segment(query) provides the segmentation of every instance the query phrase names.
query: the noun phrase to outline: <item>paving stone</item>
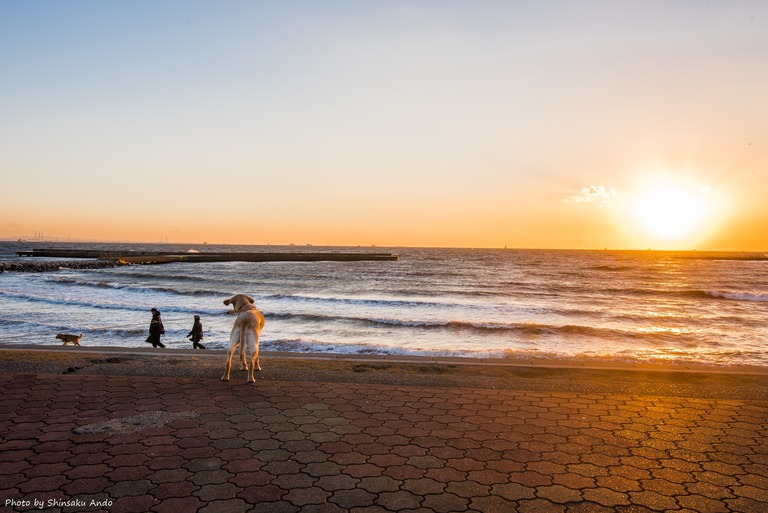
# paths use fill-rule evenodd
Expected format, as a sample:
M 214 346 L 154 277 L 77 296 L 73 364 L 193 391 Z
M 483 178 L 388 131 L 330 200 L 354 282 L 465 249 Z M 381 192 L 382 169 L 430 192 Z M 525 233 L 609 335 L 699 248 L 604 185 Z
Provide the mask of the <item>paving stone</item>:
M 497 496 L 484 496 L 482 497 L 473 497 L 470 501 L 469 507 L 471 511 L 486 513 L 510 513 L 518 511 L 518 504 L 516 503 Z
M 389 476 L 379 476 L 375 477 L 365 477 L 360 479 L 357 488 L 363 489 L 371 493 L 376 494 L 385 491 L 395 491 L 399 489 L 402 484 L 402 480 L 396 480 Z
M 165 482 L 158 485 L 149 491 L 156 498 L 162 500 L 173 497 L 178 498 L 182 498 L 190 496 L 200 488 L 200 487 L 189 481 L 184 481 L 180 482 Z
M 207 471 L 199 471 L 194 473 L 189 479 L 198 486 L 202 486 L 208 484 L 217 484 L 226 482 L 235 475 L 224 470 L 209 470 Z
M 138 496 L 145 495 L 148 491 L 154 487 L 153 483 L 147 480 L 136 480 L 134 481 L 122 481 L 109 487 L 103 489 L 111 496 L 117 497 L 130 496 Z
M 404 481 L 400 488 L 407 491 L 411 492 L 416 495 L 441 494 L 443 493 L 445 487 L 444 483 L 428 478 L 422 478 L 418 479 L 409 479 Z
M 182 468 L 177 468 L 175 469 L 165 469 L 156 471 L 151 473 L 146 476 L 146 479 L 154 483 L 175 482 L 181 482 L 187 480 L 192 474 L 189 470 Z M 122 480 L 118 478 L 117 481 Z
M 356 478 L 374 477 L 382 474 L 383 470 L 382 468 L 371 464 L 353 464 L 345 466 L 344 473 Z
M 68 476 L 67 473 L 73 469 L 66 461 L 55 463 L 48 463 L 33 465 L 26 461 L 22 462 L 26 468 L 23 472 L 26 477 L 29 478 L 51 476 L 57 476 L 63 474 Z M 109 468 L 100 464 L 100 468 Z M 84 476 L 75 476 L 69 479 L 71 479 Z
M 88 477 L 75 479 L 60 488 L 68 495 L 71 496 L 86 494 L 95 494 L 104 491 L 113 484 L 110 481 L 104 477 Z
M 211 502 L 211 501 L 227 499 L 234 497 L 243 489 L 231 483 L 223 483 L 221 484 L 214 484 L 204 485 L 194 492 L 194 495 L 204 502 Z
M 768 504 L 768 489 L 763 489 L 752 486 L 737 486 L 732 488 L 733 493 L 738 497 L 742 497 L 755 500 L 761 502 Z
M 677 497 L 677 501 L 680 506 L 701 513 L 729 513 L 730 509 L 723 501 L 711 499 L 700 495 L 685 495 Z
M 34 494 L 39 495 L 58 490 L 66 484 L 70 482 L 66 477 L 59 475 L 51 476 L 36 477 L 26 480 L 21 479 L 19 483 L 16 487 L 24 494 Z
M 507 475 L 493 470 L 485 470 L 481 471 L 469 471 L 467 474 L 467 480 L 473 481 L 488 485 L 504 483 L 508 481 Z
M 305 468 L 305 465 L 297 461 L 289 460 L 291 461 L 273 461 L 266 464 L 262 467 L 262 470 L 267 473 L 275 475 L 290 474 L 296 474 Z
M 627 494 L 604 488 L 588 488 L 583 490 L 582 491 L 582 495 L 585 500 L 593 502 L 603 506 L 614 508 L 620 506 L 625 506 L 630 504 L 629 499 Z
M 617 508 L 603 506 L 592 502 L 584 502 L 567 505 L 566 509 L 567 513 L 615 513 L 620 510 L 615 509 Z M 680 513 L 696 513 L 694 512 L 681 512 Z
M 536 497 L 536 489 L 532 487 L 523 485 L 518 483 L 505 483 L 491 486 L 491 494 L 499 496 L 509 501 L 519 501 L 525 499 L 532 499 Z
M 422 503 L 424 508 L 440 513 L 462 512 L 466 511 L 469 501 L 465 498 L 448 493 L 442 493 L 435 495 L 429 495 L 425 497 Z
M 223 462 L 220 458 L 216 457 L 209 458 L 193 459 L 185 463 L 183 467 L 194 473 L 205 470 L 218 470 L 223 466 Z
M 142 495 L 144 496 L 121 497 L 115 499 L 112 507 L 109 509 L 110 513 L 144 513 L 151 510 L 155 506 L 161 504 L 160 501 L 148 495 Z
M 347 513 L 349 510 L 345 508 L 342 508 L 332 503 L 323 503 L 325 504 L 313 505 L 315 504 L 303 506 L 301 509 L 301 513 Z
M 344 509 L 350 509 L 371 506 L 378 495 L 373 494 L 361 489 L 356 489 L 352 490 L 342 490 L 336 491 L 329 497 L 328 501 L 335 504 Z
M 298 513 L 302 509 L 286 501 L 277 501 L 262 504 L 258 504 L 253 508 L 250 511 L 254 513 Z M 228 513 L 233 510 L 225 510 L 220 513 Z
M 206 503 L 200 501 L 197 497 L 189 496 L 190 497 L 172 498 L 168 498 L 152 508 L 152 511 L 158 513 L 176 513 L 188 511 L 196 511 Z
M 435 469 L 429 469 L 422 475 L 424 477 L 445 483 L 455 481 L 461 481 L 466 479 L 466 473 L 453 468 L 439 468 Z
M 728 499 L 724 501 L 729 507 L 730 511 L 744 513 L 765 513 L 765 503 L 746 498 L 738 498 L 736 499 Z
M 419 508 L 422 498 L 410 492 L 404 491 L 397 491 L 395 492 L 381 492 L 375 500 L 375 503 L 393 511 L 401 511 L 409 509 Z
M 344 468 L 343 466 L 331 461 L 324 462 L 317 462 L 309 463 L 305 466 L 303 471 L 308 474 L 316 477 L 336 475 L 340 474 Z
M 382 473 L 383 474 L 399 480 L 416 479 L 425 477 L 425 471 L 420 468 L 408 465 L 402 465 L 398 466 L 387 467 Z M 432 469 L 436 471 L 440 469 Z
M 287 491 L 274 485 L 266 485 L 262 486 L 250 486 L 239 493 L 238 496 L 250 504 L 259 504 L 279 501 L 287 492 Z
M 565 506 L 551 502 L 545 499 L 535 499 L 529 500 L 521 501 L 515 511 L 523 513 L 562 513 L 566 512 Z
M 680 509 L 677 503 L 672 497 L 665 496 L 653 491 L 643 491 L 639 492 L 629 492 L 630 503 L 644 506 L 657 511 L 663 511 Z
M 261 379 L 258 387 L 237 387 L 215 380 L 201 391 L 199 380 L 116 375 L 108 377 L 79 375 L 55 376 L 0 373 L 0 386 L 6 386 L 0 411 L 0 489 L 23 495 L 86 497 L 102 492 L 116 503 L 107 511 L 230 511 L 334 513 L 433 512 L 553 511 L 575 513 L 645 513 L 668 510 L 682 513 L 727 511 L 762 512 L 768 499 L 767 407 L 761 401 L 490 390 L 465 390 L 344 383 L 283 383 Z M 149 411 L 194 412 L 199 416 L 131 433 L 73 433 L 70 429 Z M 24 406 L 24 415 L 7 414 Z
M 326 502 L 331 495 L 331 493 L 318 487 L 301 488 L 296 488 L 289 490 L 287 494 L 283 496 L 283 500 L 300 507 L 312 504 L 322 504 Z
M 271 483 L 283 489 L 287 490 L 299 488 L 308 488 L 314 486 L 318 479 L 319 478 L 302 473 L 297 473 L 293 474 L 288 474 L 280 475 L 271 479 Z
M 317 479 L 315 486 L 331 492 L 342 490 L 354 489 L 360 483 L 360 479 L 354 478 L 345 474 L 324 476 Z M 376 478 L 367 478 L 371 480 Z
M 489 486 L 471 481 L 461 481 L 457 482 L 450 482 L 446 484 L 444 490 L 449 493 L 469 499 L 473 497 L 481 497 L 489 495 L 491 489 Z

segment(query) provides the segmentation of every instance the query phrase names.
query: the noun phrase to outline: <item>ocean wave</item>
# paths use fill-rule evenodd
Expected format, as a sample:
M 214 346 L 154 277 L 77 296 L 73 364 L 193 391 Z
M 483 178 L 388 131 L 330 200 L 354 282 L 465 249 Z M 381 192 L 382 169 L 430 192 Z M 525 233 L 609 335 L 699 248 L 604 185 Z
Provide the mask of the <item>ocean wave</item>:
M 35 303 L 42 303 L 60 306 L 67 306 L 80 307 L 88 309 L 118 310 L 129 311 L 146 312 L 149 308 L 145 305 L 140 306 L 122 303 L 101 301 L 93 302 L 70 299 L 56 298 L 36 295 L 27 293 L 23 294 L 4 290 L 0 290 L 0 297 L 4 297 L 19 301 L 25 301 Z M 216 315 L 221 315 L 226 312 L 222 309 L 205 309 L 189 307 L 171 306 L 157 307 L 164 312 Z
M 208 290 L 204 289 L 196 290 L 181 290 L 177 288 L 127 285 L 112 283 L 105 281 L 88 281 L 78 280 L 71 278 L 54 278 L 47 281 L 62 285 L 113 289 L 133 292 L 146 293 L 164 293 L 185 296 L 207 296 L 228 297 L 232 295 L 231 293 L 214 290 Z
M 724 291 L 703 291 L 707 296 L 738 301 L 755 302 L 768 302 L 768 293 L 752 292 Z
M 90 274 L 100 274 L 117 278 L 142 279 L 147 279 L 173 281 L 190 282 L 199 282 L 202 278 L 199 276 L 188 274 L 171 274 L 160 271 L 156 272 L 136 272 L 132 270 L 136 267 L 121 267 L 114 270 L 99 270 Z
M 632 266 L 620 265 L 599 265 L 595 266 L 592 266 L 587 269 L 593 270 L 615 272 L 620 272 L 633 270 L 636 268 Z
M 583 336 L 587 338 L 622 339 L 678 340 L 687 334 L 678 330 L 661 328 L 654 330 L 642 330 L 624 329 L 568 324 L 564 325 L 546 324 L 532 322 L 512 323 L 478 322 L 453 320 L 449 321 L 431 320 L 412 320 L 315 314 L 278 313 L 265 315 L 268 319 L 278 319 L 290 321 L 328 323 L 349 323 L 368 328 L 383 327 L 406 330 L 410 329 L 440 331 L 462 331 L 482 335 L 492 334 L 528 337 L 548 336 L 553 337 Z
M 648 288 L 607 288 L 600 291 L 608 295 L 614 296 L 620 294 L 643 296 L 675 297 L 686 298 L 713 299 L 726 299 L 742 301 L 759 302 L 768 302 L 768 293 L 733 291 L 723 291 L 696 289 L 670 289 Z
M 448 306 L 455 306 L 455 303 L 428 301 L 417 301 L 397 299 L 347 298 L 349 297 L 326 297 L 288 294 L 274 294 L 259 297 L 260 300 L 274 300 L 283 301 L 283 300 L 314 303 L 343 304 L 361 306 L 409 307 L 439 307 L 444 308 Z
M 262 341 L 262 350 L 267 351 L 298 353 L 311 353 L 353 355 L 390 356 L 413 356 L 473 358 L 504 358 L 507 352 L 502 349 L 460 350 L 394 346 L 380 344 L 362 343 L 334 343 L 302 338 L 282 339 Z
M 277 319 L 316 322 L 339 322 L 352 323 L 369 327 L 380 326 L 408 328 L 462 330 L 472 330 L 498 333 L 504 331 L 535 330 L 540 329 L 539 325 L 487 323 L 456 321 L 410 320 L 387 318 L 361 317 L 353 316 L 297 313 L 264 313 L 267 318 Z
M 75 328 L 72 324 L 47 323 L 40 319 L 28 320 L 6 319 L 0 319 L 0 327 L 9 328 L 9 333 L 14 332 L 18 334 L 41 333 L 51 333 L 51 337 L 58 333 L 81 333 L 92 336 L 99 335 L 110 337 L 132 337 L 139 336 L 147 332 L 147 326 L 137 327 L 107 327 L 103 328 L 93 327 L 79 327 Z M 6 337 L 0 337 L 1 340 Z

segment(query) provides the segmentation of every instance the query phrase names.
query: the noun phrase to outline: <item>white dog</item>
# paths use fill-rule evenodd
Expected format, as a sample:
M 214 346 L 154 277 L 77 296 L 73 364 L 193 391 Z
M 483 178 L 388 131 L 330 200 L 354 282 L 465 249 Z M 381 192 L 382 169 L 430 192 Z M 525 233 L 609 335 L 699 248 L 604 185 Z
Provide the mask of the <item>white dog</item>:
M 241 362 L 241 370 L 245 369 L 248 373 L 248 383 L 255 383 L 254 370 L 261 370 L 259 359 L 260 334 L 265 322 L 264 316 L 254 305 L 254 300 L 246 294 L 238 294 L 224 301 L 225 305 L 233 304 L 233 310 L 226 313 L 231 314 L 237 314 L 230 336 L 226 368 L 221 380 L 228 381 L 230 377 L 232 358 L 237 347 L 240 347 L 239 358 Z M 250 367 L 246 361 L 246 350 L 251 356 Z

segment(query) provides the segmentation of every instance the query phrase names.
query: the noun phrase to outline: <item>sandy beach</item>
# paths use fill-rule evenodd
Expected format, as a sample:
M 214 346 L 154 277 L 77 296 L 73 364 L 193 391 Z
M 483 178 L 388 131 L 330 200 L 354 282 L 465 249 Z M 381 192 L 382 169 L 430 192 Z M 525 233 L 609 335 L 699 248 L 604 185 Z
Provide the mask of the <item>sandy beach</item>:
M 431 512 L 555 511 L 559 512 L 760 511 L 768 497 L 768 432 L 768 380 L 761 369 L 585 368 L 517 362 L 462 362 L 417 358 L 334 357 L 327 355 L 264 354 L 257 385 L 246 385 L 244 372 L 234 372 L 231 382 L 220 382 L 225 354 L 214 351 L 37 347 L 0 349 L 0 375 L 4 389 L 0 419 L 0 498 L 7 511 L 280 511 Z
M 514 360 L 368 355 L 346 355 L 262 352 L 263 371 L 257 375 L 259 380 L 275 381 L 364 383 L 394 385 L 480 388 L 559 392 L 633 393 L 716 398 L 768 400 L 768 368 L 748 366 L 666 365 L 658 363 L 626 364 L 610 360 L 596 360 L 588 362 L 559 359 Z M 5 372 L 72 373 L 87 375 L 137 375 L 157 377 L 193 377 L 201 380 L 220 379 L 227 353 L 219 350 L 197 350 L 129 348 L 39 346 L 7 345 L 0 349 L 0 370 Z M 236 370 L 232 381 L 243 377 Z

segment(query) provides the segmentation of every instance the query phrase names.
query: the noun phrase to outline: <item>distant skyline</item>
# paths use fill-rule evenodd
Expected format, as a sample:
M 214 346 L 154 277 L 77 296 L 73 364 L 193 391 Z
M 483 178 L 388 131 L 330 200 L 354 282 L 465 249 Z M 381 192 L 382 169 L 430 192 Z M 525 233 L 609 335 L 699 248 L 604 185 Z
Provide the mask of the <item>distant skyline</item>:
M 634 1 L 272 1 L 0 1 L 0 239 L 35 238 L 142 242 L 324 245 L 768 251 L 768 225 L 768 2 Z

